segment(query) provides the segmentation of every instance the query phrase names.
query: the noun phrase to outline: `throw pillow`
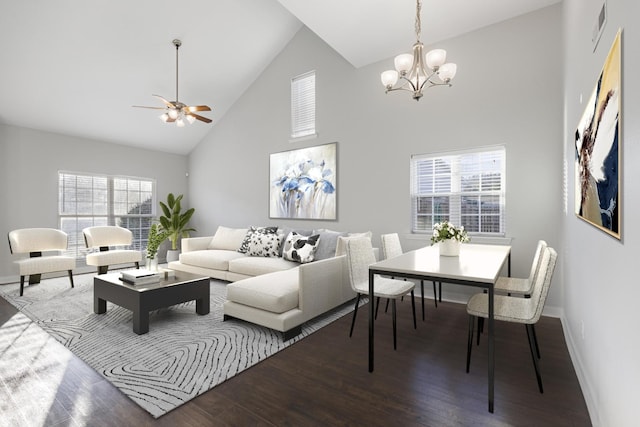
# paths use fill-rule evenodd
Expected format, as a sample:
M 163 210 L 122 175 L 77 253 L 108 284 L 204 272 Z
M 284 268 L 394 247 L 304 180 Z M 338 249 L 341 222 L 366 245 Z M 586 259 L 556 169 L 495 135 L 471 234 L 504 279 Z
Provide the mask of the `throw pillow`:
M 295 231 L 297 234 L 305 236 L 309 236 L 313 234 L 312 231 L 313 230 L 294 229 L 290 227 L 281 227 L 280 229 L 279 227 L 277 233 L 283 236 L 283 242 L 280 247 L 280 251 L 279 256 L 283 258 L 284 242 L 286 238 L 290 233 L 290 232 Z
M 315 254 L 315 260 L 319 260 L 331 258 L 335 256 L 336 252 L 338 237 L 341 236 L 346 236 L 349 234 L 345 232 L 339 232 L 326 229 L 321 230 L 313 230 L 313 234 L 318 234 L 320 237 L 318 246 L 317 250 Z
M 215 249 L 236 251 L 242 243 L 247 233 L 247 228 L 237 229 L 219 226 L 208 247 L 208 249 Z
M 247 255 L 261 257 L 279 257 L 279 249 L 282 242 L 283 236 L 278 234 L 272 233 L 269 234 L 253 233 L 250 239 Z
M 275 234 L 277 231 L 277 227 L 259 227 L 251 226 L 246 233 L 245 237 L 243 241 L 237 251 L 241 253 L 247 253 L 249 248 L 250 239 L 253 234 Z
M 287 237 L 284 247 L 283 256 L 285 259 L 301 263 L 313 262 L 320 235 L 304 236 L 300 235 L 295 232 L 291 232 Z
M 349 235 L 345 237 L 339 235 L 337 243 L 335 256 L 340 256 L 346 254 L 346 241 L 351 238 L 360 237 L 367 237 L 371 240 L 372 234 L 370 231 L 363 233 L 349 233 Z

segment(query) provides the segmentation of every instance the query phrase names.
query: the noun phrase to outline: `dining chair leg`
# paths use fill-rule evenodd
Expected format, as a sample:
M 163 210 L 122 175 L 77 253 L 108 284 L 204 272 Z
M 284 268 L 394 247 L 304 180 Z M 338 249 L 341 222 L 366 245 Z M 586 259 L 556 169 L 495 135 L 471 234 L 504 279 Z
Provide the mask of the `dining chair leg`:
M 359 294 L 358 292 L 355 305 L 350 332 L 349 337 L 351 337 L 353 332 L 355 321 L 358 309 L 361 296 L 360 292 Z
M 68 270 L 68 274 L 70 281 L 71 287 L 74 288 L 74 284 L 72 270 Z
M 386 304 L 385 309 L 385 313 L 389 312 L 388 311 L 390 301 L 388 298 Z
M 421 280 L 421 299 L 422 315 L 422 319 L 424 322 L 425 318 L 425 314 L 424 299 L 424 282 L 425 281 Z
M 374 319 L 377 319 L 379 305 L 380 301 L 380 297 L 377 297 L 376 302 L 376 306 Z
M 469 373 L 470 365 L 470 360 L 472 348 L 473 340 L 473 333 L 475 320 L 475 316 L 470 315 L 469 317 L 468 326 L 468 336 L 467 351 L 466 368 L 466 372 Z
M 530 330 L 532 325 L 528 324 L 525 325 L 531 353 L 537 380 L 540 393 L 543 393 L 543 388 L 541 376 L 539 369 L 538 360 L 535 353 L 535 348 L 534 350 L 535 345 L 532 332 Z
M 441 281 L 437 283 L 439 283 L 439 292 L 438 290 L 439 296 L 439 302 L 442 302 L 442 283 Z
M 436 287 L 436 283 L 435 281 L 432 282 L 433 284 L 434 302 L 436 309 L 438 305 L 437 296 Z
M 396 298 L 391 301 L 392 308 L 393 332 L 393 336 L 394 350 L 398 349 L 397 348 L 397 341 L 396 326 L 397 328 L 396 321 Z
M 23 292 L 24 286 L 25 277 L 26 276 L 22 275 L 20 277 L 20 296 L 23 296 Z
M 412 289 L 411 293 L 411 297 L 412 309 L 413 315 L 414 329 L 417 329 L 416 314 L 415 305 L 414 292 Z
M 483 331 L 484 322 L 484 318 L 482 317 L 478 317 L 478 321 L 477 338 L 477 345 L 479 345 L 480 341 L 480 336 Z
M 533 323 L 531 326 L 531 331 L 535 345 L 536 352 L 538 359 L 542 359 L 541 358 L 537 337 L 535 330 L 535 326 Z

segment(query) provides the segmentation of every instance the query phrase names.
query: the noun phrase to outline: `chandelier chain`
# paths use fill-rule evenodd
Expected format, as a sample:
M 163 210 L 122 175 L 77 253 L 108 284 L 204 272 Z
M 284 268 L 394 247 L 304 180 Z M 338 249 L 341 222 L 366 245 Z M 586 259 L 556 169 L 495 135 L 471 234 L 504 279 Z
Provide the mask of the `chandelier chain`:
M 421 17 L 420 19 L 421 13 L 421 0 L 417 0 L 416 11 L 415 27 L 416 37 L 418 42 L 420 41 L 421 25 Z

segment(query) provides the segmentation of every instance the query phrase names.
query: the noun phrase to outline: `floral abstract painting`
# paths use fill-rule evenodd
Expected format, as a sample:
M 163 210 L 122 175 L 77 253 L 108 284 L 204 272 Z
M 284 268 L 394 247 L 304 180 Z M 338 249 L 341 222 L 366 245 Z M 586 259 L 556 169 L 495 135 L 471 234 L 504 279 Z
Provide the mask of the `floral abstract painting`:
M 619 30 L 594 90 L 589 99 L 575 134 L 575 212 L 577 216 L 619 239 L 621 235 L 620 228 L 620 159 L 621 55 L 621 34 Z
M 336 158 L 337 142 L 323 145 L 271 154 L 270 159 L 270 218 L 286 218 L 332 220 L 336 220 Z

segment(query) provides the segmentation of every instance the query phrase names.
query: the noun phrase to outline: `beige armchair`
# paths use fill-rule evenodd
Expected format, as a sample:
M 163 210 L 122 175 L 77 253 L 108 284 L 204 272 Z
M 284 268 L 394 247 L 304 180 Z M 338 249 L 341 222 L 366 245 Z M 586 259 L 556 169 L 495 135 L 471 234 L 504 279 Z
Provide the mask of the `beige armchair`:
M 18 266 L 20 278 L 20 296 L 23 295 L 25 276 L 29 275 L 29 285 L 38 284 L 41 279 L 41 274 L 46 273 L 62 271 L 68 271 L 72 289 L 74 287 L 72 271 L 76 265 L 75 258 L 67 256 L 57 255 L 43 255 L 43 252 L 58 251 L 66 250 L 68 245 L 67 234 L 60 230 L 49 228 L 28 228 L 26 229 L 19 229 L 9 232 L 8 236 L 10 251 L 13 254 L 29 254 L 30 257 L 16 260 L 15 262 Z
M 142 258 L 141 252 L 134 250 L 112 248 L 115 247 L 130 246 L 133 238 L 131 231 L 125 228 L 116 226 L 96 226 L 83 229 L 84 240 L 87 248 L 92 249 L 97 249 L 100 251 L 90 253 L 86 255 L 86 265 L 97 266 L 98 274 L 103 274 L 107 273 L 109 265 L 135 263 L 136 268 L 139 268 L 139 264 Z

